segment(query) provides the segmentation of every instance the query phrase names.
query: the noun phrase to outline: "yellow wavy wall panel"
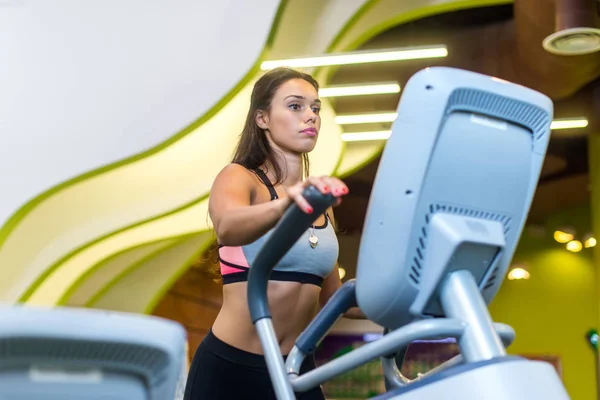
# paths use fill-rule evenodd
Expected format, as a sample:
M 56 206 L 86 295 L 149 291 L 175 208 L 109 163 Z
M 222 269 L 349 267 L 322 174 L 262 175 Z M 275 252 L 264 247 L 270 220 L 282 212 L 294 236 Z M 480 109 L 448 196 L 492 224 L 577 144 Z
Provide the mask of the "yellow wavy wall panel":
M 147 224 L 141 225 L 112 236 L 89 247 L 65 261 L 60 267 L 53 270 L 28 299 L 28 303 L 34 305 L 46 305 L 57 304 L 63 295 L 77 278 L 84 274 L 95 264 L 109 255 L 139 244 L 180 235 L 199 233 L 206 230 L 206 221 L 208 210 L 206 200 L 195 207 L 191 207 Z M 147 227 L 151 224 L 151 229 Z
M 152 290 L 148 290 L 147 287 L 155 288 L 166 281 L 171 283 L 167 287 L 171 286 L 183 271 L 180 266 L 188 264 L 191 259 L 204 249 L 202 245 L 211 233 L 204 233 L 185 239 L 162 251 L 156 256 L 146 260 L 116 282 L 91 304 L 92 307 L 119 311 L 134 312 L 154 304 L 156 292 Z M 178 273 L 173 274 L 171 270 L 179 268 Z M 163 297 L 161 293 L 157 298 Z
M 195 158 L 217 154 L 216 150 L 175 156 L 162 147 L 184 136 L 210 116 L 259 57 L 267 39 L 279 2 L 272 0 L 238 4 L 187 0 L 174 5 L 167 1 L 151 2 L 132 1 L 118 8 L 117 3 L 60 1 L 56 2 L 31 1 L 17 4 L 0 14 L 8 23 L 8 32 L 0 44 L 20 57 L 2 59 L 8 71 L 24 69 L 15 79 L 44 79 L 55 84 L 15 88 L 14 84 L 2 88 L 0 99 L 13 113 L 1 113 L 11 135 L 11 157 L 1 157 L 0 165 L 22 166 L 15 175 L 4 174 L 0 179 L 12 199 L 7 194 L 0 202 L 2 220 L 33 195 L 40 194 L 37 200 L 24 206 L 2 229 L 0 236 L 0 263 L 3 278 L 0 282 L 0 300 L 15 301 L 30 287 L 43 279 L 47 268 L 81 246 L 132 225 L 170 211 L 206 193 L 207 187 L 196 183 L 203 176 L 201 164 L 190 164 Z M 50 58 L 49 72 L 65 69 L 70 75 L 45 76 L 46 68 L 31 68 L 25 55 L 36 51 Z M 110 168 L 82 175 L 87 169 L 120 159 Z M 49 111 L 53 114 L 46 125 L 33 129 L 31 120 L 41 124 Z M 44 189 L 72 176 L 73 181 L 41 193 Z M 50 42 L 44 40 L 44 34 L 55 38 Z M 25 112 L 28 119 L 16 119 Z M 45 98 L 48 102 L 38 103 L 39 98 Z M 27 148 L 20 140 L 33 145 Z M 133 159 L 122 159 L 133 153 Z M 82 69 L 73 72 L 73 65 Z
M 151 242 L 129 248 L 105 258 L 90 267 L 87 272 L 80 278 L 81 285 L 72 285 L 69 291 L 65 293 L 58 303 L 79 307 L 84 306 L 113 279 L 117 278 L 126 272 L 126 268 L 131 265 L 134 265 L 161 250 L 177 242 L 178 238 L 170 238 Z
M 139 200 L 133 204 L 143 204 L 161 196 L 165 199 L 165 204 L 173 204 L 177 198 L 187 198 L 187 206 L 160 218 L 143 223 L 113 234 L 84 246 L 57 263 L 51 264 L 44 275 L 37 281 L 28 301 L 43 305 L 49 299 L 59 299 L 65 290 L 101 257 L 144 242 L 191 232 L 199 232 L 207 229 L 207 220 L 206 195 L 214 178 L 214 171 L 224 167 L 231 155 L 231 143 L 235 138 L 243 125 L 245 115 L 238 111 L 247 104 L 251 88 L 248 86 L 223 107 L 220 112 L 200 127 L 159 153 L 153 156 L 114 171 L 114 175 L 119 174 L 126 181 L 161 176 L 170 183 L 163 185 L 146 185 L 143 195 L 147 200 Z M 176 221 L 165 230 L 164 225 L 170 221 Z M 109 175 L 107 183 L 112 181 Z

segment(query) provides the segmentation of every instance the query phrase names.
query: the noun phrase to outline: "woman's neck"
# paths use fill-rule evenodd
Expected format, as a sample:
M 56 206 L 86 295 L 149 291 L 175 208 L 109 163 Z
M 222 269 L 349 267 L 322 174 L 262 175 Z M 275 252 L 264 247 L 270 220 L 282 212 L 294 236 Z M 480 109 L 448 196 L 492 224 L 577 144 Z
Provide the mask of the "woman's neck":
M 302 155 L 287 155 L 287 153 L 284 157 L 287 168 L 287 172 L 282 183 L 285 187 L 289 187 L 294 185 L 302 180 L 303 176 Z
M 276 153 L 276 158 L 283 175 L 283 181 L 280 183 L 285 187 L 289 187 L 299 182 L 303 179 L 303 165 L 302 154 L 293 154 L 281 151 Z M 275 177 L 273 173 L 274 169 L 272 166 L 267 163 L 266 167 L 269 172 L 269 178 L 274 181 Z

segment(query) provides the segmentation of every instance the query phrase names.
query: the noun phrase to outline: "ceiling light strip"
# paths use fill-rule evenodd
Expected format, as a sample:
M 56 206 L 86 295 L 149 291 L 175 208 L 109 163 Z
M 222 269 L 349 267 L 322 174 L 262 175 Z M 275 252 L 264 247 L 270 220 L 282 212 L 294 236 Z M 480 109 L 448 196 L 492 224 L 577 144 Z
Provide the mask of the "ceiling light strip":
M 392 130 L 385 130 L 383 131 L 357 132 L 353 133 L 345 133 L 341 134 L 342 141 L 347 142 L 374 141 L 375 140 L 387 140 L 391 136 Z
M 552 121 L 551 126 L 551 130 L 569 129 L 580 128 L 584 128 L 588 126 L 588 120 L 583 118 L 579 118 L 577 119 L 556 119 Z
M 366 95 L 389 94 L 399 93 L 401 89 L 400 85 L 397 83 L 380 83 L 378 84 L 368 84 L 349 86 L 351 85 L 343 86 L 333 86 L 321 88 L 319 91 L 319 96 L 323 98 L 328 97 L 336 97 L 357 96 Z
M 268 70 L 279 67 L 284 66 L 295 68 L 322 67 L 325 66 L 344 65 L 385 62 L 445 57 L 449 54 L 445 45 L 437 45 L 435 46 L 417 47 L 391 50 L 354 52 L 335 54 L 330 54 L 312 57 L 264 61 L 261 65 L 261 70 Z
M 367 114 L 345 115 L 339 115 L 335 117 L 335 122 L 340 125 L 360 124 L 369 123 L 374 123 L 393 122 L 397 117 L 397 113 L 393 112 L 389 112 L 387 113 L 371 113 Z

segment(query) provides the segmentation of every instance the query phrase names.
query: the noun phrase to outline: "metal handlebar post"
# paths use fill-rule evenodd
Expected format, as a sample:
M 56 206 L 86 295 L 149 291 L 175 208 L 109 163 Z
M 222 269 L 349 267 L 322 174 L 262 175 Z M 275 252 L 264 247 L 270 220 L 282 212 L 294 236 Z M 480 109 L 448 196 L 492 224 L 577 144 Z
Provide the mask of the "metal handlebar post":
M 314 222 L 315 215 L 319 215 L 335 203 L 336 199 L 332 194 L 322 195 L 315 186 L 310 186 L 303 191 L 303 196 L 313 208 L 315 213 L 310 215 L 303 212 L 296 204 L 292 204 L 286 211 L 257 255 L 252 267 L 249 272 L 248 285 L 248 303 L 252 320 L 257 330 L 263 349 L 268 370 L 273 384 L 276 397 L 280 400 L 296 400 L 290 380 L 287 375 L 279 345 L 273 326 L 267 295 L 267 287 L 270 275 L 273 269 L 280 260 Z

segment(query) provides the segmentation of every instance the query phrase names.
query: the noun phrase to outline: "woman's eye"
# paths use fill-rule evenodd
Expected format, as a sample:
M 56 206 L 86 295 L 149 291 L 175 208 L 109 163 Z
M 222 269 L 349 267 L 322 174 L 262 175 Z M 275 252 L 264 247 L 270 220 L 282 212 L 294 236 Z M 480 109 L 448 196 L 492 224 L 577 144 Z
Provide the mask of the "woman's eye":
M 320 107 L 313 107 L 313 112 L 318 115 L 320 111 Z
M 288 106 L 294 110 L 298 110 L 302 107 L 298 104 L 290 104 L 290 106 Z

